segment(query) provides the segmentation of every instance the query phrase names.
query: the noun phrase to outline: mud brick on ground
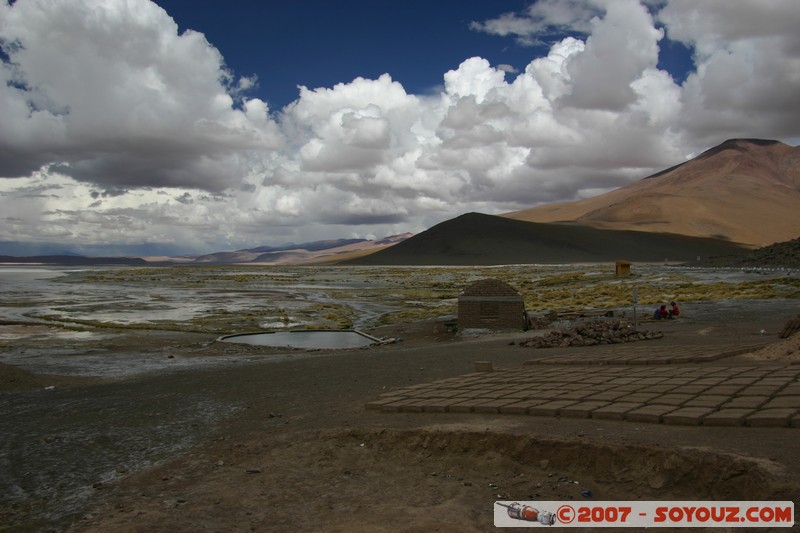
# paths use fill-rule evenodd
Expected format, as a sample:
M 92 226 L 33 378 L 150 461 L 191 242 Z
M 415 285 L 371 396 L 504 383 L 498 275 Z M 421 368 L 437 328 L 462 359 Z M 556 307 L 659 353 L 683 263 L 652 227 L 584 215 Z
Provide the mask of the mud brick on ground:
M 565 365 L 546 360 L 527 361 L 521 368 L 478 373 L 388 391 L 366 405 L 367 409 L 386 412 L 455 413 L 476 413 L 519 416 L 591 418 L 653 424 L 800 428 L 800 366 L 787 363 L 726 361 L 724 357 L 705 362 L 631 365 L 625 358 L 634 359 L 644 356 L 632 347 L 622 346 L 618 364 L 576 364 L 577 358 Z M 672 347 L 673 360 L 690 355 Z M 603 347 L 591 347 L 583 352 L 594 350 Z

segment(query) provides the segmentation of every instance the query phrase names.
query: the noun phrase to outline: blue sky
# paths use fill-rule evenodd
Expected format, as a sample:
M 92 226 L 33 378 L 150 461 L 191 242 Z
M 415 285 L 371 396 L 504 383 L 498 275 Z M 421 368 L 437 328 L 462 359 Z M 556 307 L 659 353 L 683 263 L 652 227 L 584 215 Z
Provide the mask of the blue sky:
M 210 1 L 156 0 L 176 21 L 181 31 L 189 29 L 199 31 L 222 52 L 229 68 L 240 75 L 257 75 L 259 82 L 251 93 L 268 102 L 272 110 L 278 110 L 298 98 L 297 86 L 328 87 L 360 77 L 375 78 L 387 72 L 413 94 L 431 94 L 441 89 L 443 73 L 458 66 L 467 57 L 482 56 L 495 65 L 508 65 L 521 72 L 534 57 L 546 55 L 551 44 L 573 32 L 555 31 L 540 35 L 543 43 L 523 46 L 516 43 L 514 37 L 493 35 L 470 28 L 472 23 L 485 21 L 506 13 L 523 13 L 532 2 L 528 0 L 405 0 L 341 0 L 337 1 L 299 0 L 284 2 L 256 2 L 249 0 Z M 664 38 L 659 57 L 659 67 L 668 71 L 676 81 L 683 82 L 692 66 L 689 49 L 683 44 Z M 512 79 L 517 75 L 511 71 L 506 78 Z
M 436 91 L 441 87 L 443 73 L 458 66 L 464 59 L 474 56 L 486 57 L 494 64 L 508 64 L 522 70 L 534 55 L 548 52 L 543 45 L 534 48 L 515 46 L 512 39 L 487 34 L 470 29 L 470 22 L 486 20 L 507 11 L 522 11 L 530 1 L 441 1 L 409 0 L 405 1 L 369 0 L 261 2 L 234 0 L 223 3 L 205 0 L 193 2 L 177 0 L 156 1 L 176 20 L 180 28 L 201 31 L 224 55 L 228 66 L 241 75 L 258 74 L 259 84 L 254 93 L 269 102 L 271 108 L 276 110 L 298 98 L 298 84 L 311 88 L 328 87 L 360 77 L 375 78 L 387 72 L 411 93 L 424 94 Z
M 15 241 L 85 253 L 200 253 L 337 238 L 374 238 L 423 229 L 470 211 L 498 214 L 543 204 L 591 197 L 674 165 L 732 137 L 772 138 L 797 146 L 800 136 L 800 36 L 800 3 L 795 0 L 716 0 L 358 1 L 303 0 L 293 2 L 133 0 L 0 0 L 0 243 Z

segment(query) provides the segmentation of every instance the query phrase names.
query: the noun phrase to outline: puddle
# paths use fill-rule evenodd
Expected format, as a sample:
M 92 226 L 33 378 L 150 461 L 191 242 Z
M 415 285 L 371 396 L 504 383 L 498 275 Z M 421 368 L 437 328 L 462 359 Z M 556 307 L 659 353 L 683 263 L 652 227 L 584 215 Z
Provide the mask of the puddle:
M 283 347 L 306 349 L 343 349 L 365 347 L 380 343 L 380 340 L 355 330 L 338 330 L 334 331 L 304 330 L 301 331 L 267 332 L 231 335 L 222 337 L 218 340 L 223 342 L 240 343 L 258 346 Z

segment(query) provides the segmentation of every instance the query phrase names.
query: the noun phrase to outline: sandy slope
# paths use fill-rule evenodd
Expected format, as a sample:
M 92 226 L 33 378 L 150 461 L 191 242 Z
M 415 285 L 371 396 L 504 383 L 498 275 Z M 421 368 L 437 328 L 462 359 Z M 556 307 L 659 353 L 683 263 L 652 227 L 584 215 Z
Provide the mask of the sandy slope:
M 673 233 L 695 236 L 721 238 L 755 247 L 793 239 L 800 235 L 800 147 L 791 147 L 775 141 L 745 140 L 729 140 L 685 163 L 611 192 L 581 201 L 540 206 L 503 215 L 514 219 L 539 222 L 557 222 L 570 221 L 601 228 Z

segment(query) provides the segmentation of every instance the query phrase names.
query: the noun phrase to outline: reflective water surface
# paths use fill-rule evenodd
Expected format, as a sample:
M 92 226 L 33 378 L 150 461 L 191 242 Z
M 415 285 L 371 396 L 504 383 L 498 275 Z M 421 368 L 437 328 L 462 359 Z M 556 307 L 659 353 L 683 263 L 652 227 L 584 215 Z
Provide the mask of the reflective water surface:
M 307 349 L 340 349 L 365 347 L 375 344 L 375 340 L 356 331 L 291 331 L 287 332 L 268 332 L 228 336 L 222 338 L 222 342 L 241 343 L 258 346 L 289 347 Z

